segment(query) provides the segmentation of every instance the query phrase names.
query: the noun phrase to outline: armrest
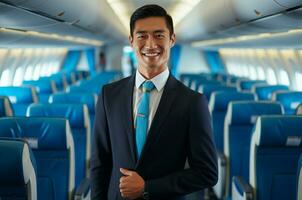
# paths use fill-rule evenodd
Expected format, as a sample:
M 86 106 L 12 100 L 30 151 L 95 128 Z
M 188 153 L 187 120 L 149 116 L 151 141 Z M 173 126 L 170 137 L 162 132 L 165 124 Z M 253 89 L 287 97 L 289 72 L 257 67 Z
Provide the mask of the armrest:
M 245 181 L 242 177 L 236 176 L 234 176 L 232 180 L 232 199 L 235 200 L 252 200 L 253 198 L 253 189 L 251 185 Z
M 80 184 L 76 190 L 74 198 L 74 200 L 90 200 L 90 192 L 91 194 L 90 185 L 90 180 L 87 178 L 86 178 L 82 180 Z
M 217 152 L 218 160 L 218 180 L 217 184 L 213 187 L 214 192 L 218 199 L 222 199 L 225 195 L 226 181 L 226 166 L 227 162 L 226 158 L 224 154 L 220 152 Z

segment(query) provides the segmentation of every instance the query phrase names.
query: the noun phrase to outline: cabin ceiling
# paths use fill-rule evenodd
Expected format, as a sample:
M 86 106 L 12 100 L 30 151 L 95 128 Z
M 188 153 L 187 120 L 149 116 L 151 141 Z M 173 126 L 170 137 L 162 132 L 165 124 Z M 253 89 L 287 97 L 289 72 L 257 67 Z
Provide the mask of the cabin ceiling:
M 26 35 L 27 31 L 32 31 L 51 35 L 54 34 L 61 36 L 69 36 L 77 38 L 85 38 L 94 41 L 99 41 L 103 44 L 120 43 L 127 43 L 127 38 L 128 32 L 119 19 L 106 0 L 90 0 L 88 1 L 78 0 L 0 0 L 0 27 L 18 32 L 15 34 L 10 34 L 0 29 L 0 46 L 7 46 L 30 45 L 33 43 L 40 46 L 88 46 L 88 44 L 74 42 L 71 40 L 66 41 L 51 37 L 47 38 L 33 35 Z M 218 0 L 201 0 L 175 28 L 178 41 L 181 43 L 189 43 L 197 41 L 206 41 L 227 38 L 265 33 L 274 33 L 285 32 L 295 29 L 302 29 L 302 0 Z M 224 43 L 200 46 L 200 48 L 241 47 L 253 47 L 257 48 L 266 46 L 273 47 L 285 47 L 302 48 L 302 40 L 297 40 L 302 37 L 302 33 L 295 33 L 293 36 L 289 34 L 288 36 L 256 39 L 245 41 Z M 124 11 L 129 16 L 137 8 L 143 5 L 152 3 L 162 5 L 170 14 L 178 3 L 190 4 L 190 0 L 156 0 L 152 1 L 144 0 L 109 0 L 112 2 L 119 3 L 124 7 Z

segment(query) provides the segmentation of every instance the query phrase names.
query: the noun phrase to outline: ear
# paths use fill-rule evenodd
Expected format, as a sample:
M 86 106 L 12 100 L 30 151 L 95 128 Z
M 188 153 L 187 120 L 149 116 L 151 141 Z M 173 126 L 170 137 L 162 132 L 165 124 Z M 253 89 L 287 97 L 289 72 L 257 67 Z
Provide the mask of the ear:
M 128 39 L 131 46 L 133 49 L 133 38 L 130 34 L 128 38 Z
M 172 48 L 175 44 L 176 40 L 176 36 L 175 33 L 173 33 L 170 38 L 170 48 Z

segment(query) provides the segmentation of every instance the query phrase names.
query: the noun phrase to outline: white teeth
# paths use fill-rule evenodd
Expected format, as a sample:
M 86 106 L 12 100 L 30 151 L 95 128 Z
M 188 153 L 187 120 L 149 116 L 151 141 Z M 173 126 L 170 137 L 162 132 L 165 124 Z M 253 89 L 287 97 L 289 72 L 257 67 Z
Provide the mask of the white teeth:
M 159 55 L 159 53 L 148 53 L 144 54 L 145 56 L 152 57 Z

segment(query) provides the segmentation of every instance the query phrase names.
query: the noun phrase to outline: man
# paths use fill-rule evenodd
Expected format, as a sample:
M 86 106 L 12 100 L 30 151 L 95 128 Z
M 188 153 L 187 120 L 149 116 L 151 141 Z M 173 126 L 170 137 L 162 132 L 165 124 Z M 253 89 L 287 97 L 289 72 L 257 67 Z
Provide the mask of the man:
M 175 79 L 170 73 L 167 65 L 171 48 L 175 42 L 172 19 L 162 7 L 155 5 L 146 5 L 136 10 L 131 17 L 130 24 L 131 31 L 129 39 L 137 57 L 139 66 L 135 75 L 104 86 L 99 98 L 96 111 L 94 141 L 91 165 L 92 193 L 92 199 L 106 200 L 135 199 L 142 199 L 171 200 L 182 199 L 183 195 L 215 185 L 217 178 L 217 165 L 215 149 L 213 143 L 210 117 L 206 100 L 203 95 L 191 90 Z M 188 160 L 190 168 L 184 169 L 186 160 Z

